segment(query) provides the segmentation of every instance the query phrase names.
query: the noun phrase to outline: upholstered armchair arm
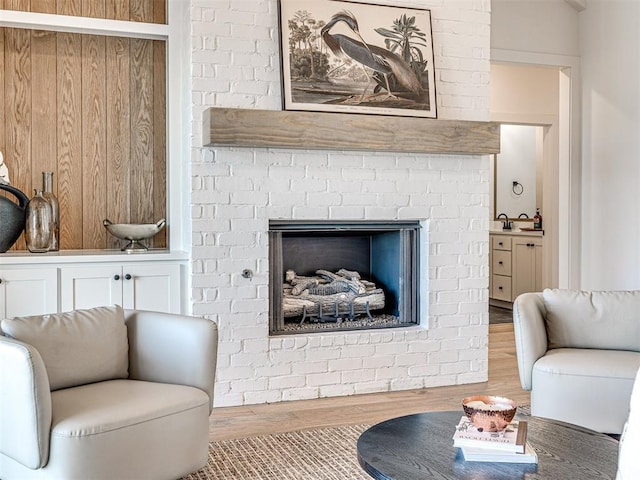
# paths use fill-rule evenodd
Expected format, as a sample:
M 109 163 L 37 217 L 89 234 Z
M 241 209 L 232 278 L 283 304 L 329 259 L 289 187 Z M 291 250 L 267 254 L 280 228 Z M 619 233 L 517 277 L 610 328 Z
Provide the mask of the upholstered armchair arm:
M 532 389 L 532 372 L 534 363 L 545 354 L 548 348 L 548 342 L 544 319 L 545 309 L 541 293 L 525 293 L 518 296 L 515 301 L 513 307 L 514 330 L 519 373 L 521 382 L 522 388 L 528 391 Z
M 131 379 L 193 386 L 205 391 L 210 397 L 210 411 L 213 403 L 213 394 L 217 356 L 218 331 L 216 323 L 203 318 L 165 313 L 143 311 L 125 310 L 125 321 L 127 326 L 129 342 L 129 374 Z
M 5 336 L 0 333 L 0 452 L 29 468 L 36 469 L 46 465 L 49 455 L 49 444 L 52 415 L 51 397 L 48 377 L 42 358 L 36 349 L 32 346 Z

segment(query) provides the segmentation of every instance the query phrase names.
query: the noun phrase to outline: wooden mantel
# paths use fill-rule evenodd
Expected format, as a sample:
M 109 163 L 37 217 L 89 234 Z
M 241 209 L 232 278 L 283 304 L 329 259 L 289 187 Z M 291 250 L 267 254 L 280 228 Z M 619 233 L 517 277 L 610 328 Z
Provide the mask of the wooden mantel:
M 428 119 L 424 118 L 340 113 L 285 111 L 245 109 L 209 108 L 204 112 L 203 127 L 203 146 L 272 147 L 343 150 L 382 151 L 422 153 L 483 155 L 500 153 L 500 129 L 498 123 L 490 122 Z

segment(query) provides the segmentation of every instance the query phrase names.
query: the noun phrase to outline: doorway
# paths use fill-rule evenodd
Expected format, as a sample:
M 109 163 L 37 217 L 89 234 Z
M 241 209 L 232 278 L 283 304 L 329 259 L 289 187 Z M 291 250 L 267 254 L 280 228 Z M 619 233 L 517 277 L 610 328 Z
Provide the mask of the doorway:
M 542 143 L 543 156 L 541 172 L 542 191 L 541 213 L 544 218 L 545 226 L 542 279 L 543 287 L 558 287 L 568 284 L 568 269 L 566 265 L 567 258 L 563 256 L 561 265 L 560 252 L 568 251 L 567 243 L 568 239 L 565 222 L 560 220 L 566 213 L 568 200 L 565 191 L 559 187 L 568 177 L 565 173 L 568 169 L 569 157 L 568 140 L 561 140 L 561 130 L 565 136 L 564 113 L 570 106 L 569 97 L 563 94 L 563 73 L 560 67 L 539 66 L 502 62 L 491 62 L 491 95 L 490 102 L 491 120 L 502 123 L 524 125 L 535 125 L 544 127 Z

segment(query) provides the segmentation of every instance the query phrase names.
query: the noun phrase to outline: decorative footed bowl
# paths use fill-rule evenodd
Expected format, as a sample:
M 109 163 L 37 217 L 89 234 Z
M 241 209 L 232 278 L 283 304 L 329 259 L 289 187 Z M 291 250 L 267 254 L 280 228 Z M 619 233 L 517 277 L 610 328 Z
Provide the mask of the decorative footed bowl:
M 462 402 L 463 410 L 471 422 L 479 431 L 498 432 L 504 430 L 509 423 L 513 420 L 517 409 L 517 403 L 510 399 L 504 397 L 494 396 L 479 396 L 465 397 Z
M 167 221 L 163 218 L 154 224 L 115 224 L 107 219 L 103 220 L 103 224 L 109 233 L 119 239 L 130 241 L 120 250 L 127 252 L 140 252 L 147 251 L 148 247 L 140 242 L 154 236 L 163 229 Z

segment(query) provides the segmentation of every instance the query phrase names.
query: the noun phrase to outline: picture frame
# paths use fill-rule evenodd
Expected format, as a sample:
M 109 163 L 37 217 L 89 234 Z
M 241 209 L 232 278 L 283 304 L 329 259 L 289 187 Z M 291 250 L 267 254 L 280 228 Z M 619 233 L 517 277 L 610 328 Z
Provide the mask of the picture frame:
M 358 113 L 437 118 L 434 59 L 431 13 L 429 9 L 381 5 L 341 0 L 279 0 L 279 23 L 282 75 L 283 110 L 293 110 Z

